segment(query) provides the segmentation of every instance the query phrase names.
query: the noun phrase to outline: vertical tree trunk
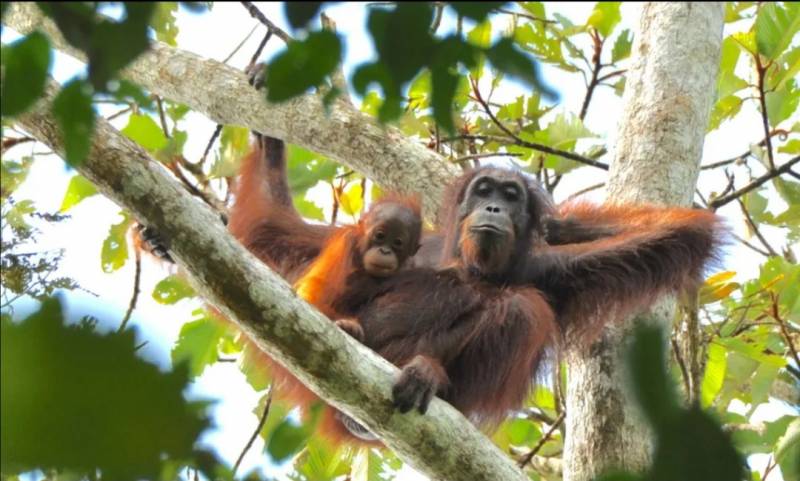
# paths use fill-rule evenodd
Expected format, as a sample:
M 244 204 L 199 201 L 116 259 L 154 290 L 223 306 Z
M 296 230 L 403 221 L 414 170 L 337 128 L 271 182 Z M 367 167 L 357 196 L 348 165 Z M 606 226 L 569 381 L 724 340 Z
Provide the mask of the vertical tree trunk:
M 614 202 L 644 202 L 661 204 L 690 205 L 698 174 L 703 142 L 713 101 L 718 69 L 724 12 L 723 3 L 644 3 L 635 39 L 632 65 L 628 74 L 615 158 L 609 173 L 608 200 Z M 569 351 L 566 356 L 568 367 L 566 440 L 564 458 L 564 481 L 585 481 L 613 467 L 641 471 L 649 465 L 651 450 L 650 432 L 623 386 L 626 376 L 621 361 L 632 322 L 609 328 L 590 349 Z M 675 302 L 665 301 L 639 319 L 669 324 Z

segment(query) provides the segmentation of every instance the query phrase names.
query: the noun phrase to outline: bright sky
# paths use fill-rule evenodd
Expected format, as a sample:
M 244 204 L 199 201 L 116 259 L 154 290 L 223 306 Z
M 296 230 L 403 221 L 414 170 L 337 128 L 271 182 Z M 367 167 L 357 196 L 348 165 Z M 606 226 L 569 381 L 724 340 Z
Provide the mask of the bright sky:
M 70 211 L 72 219 L 45 230 L 39 240 L 38 248 L 66 249 L 61 271 L 77 280 L 81 286 L 98 296 L 78 291 L 67 295 L 69 313 L 77 317 L 89 312 L 106 321 L 106 329 L 116 328 L 127 308 L 133 284 L 133 261 L 109 276 L 101 270 L 99 252 L 110 225 L 118 222 L 118 207 L 104 198 L 95 195 Z M 216 448 L 225 460 L 232 465 L 257 424 L 253 410 L 262 394 L 251 391 L 234 363 L 218 363 L 205 371 L 192 387 L 192 395 L 220 400 L 214 410 L 217 427 L 203 438 Z M 191 311 L 202 303 L 183 301 L 174 307 L 155 304 L 150 295 L 156 283 L 170 272 L 164 267 L 145 260 L 143 264 L 140 298 L 131 321 L 141 340 L 149 342 L 141 351 L 143 356 L 163 366 L 170 365 L 169 354 L 183 323 L 191 319 Z M 217 2 L 210 13 L 198 16 L 181 11 L 178 17 L 179 47 L 219 61 L 226 58 L 254 26 L 258 25 L 238 2 Z M 739 155 L 763 137 L 758 114 L 753 103 L 747 102 L 737 117 L 707 137 L 703 159 L 709 162 Z M 15 194 L 16 199 L 34 199 L 39 210 L 55 212 L 59 208 L 71 175 L 58 157 L 38 156 L 27 181 Z M 327 8 L 346 44 L 345 71 L 348 78 L 354 66 L 370 58 L 374 54 L 364 27 L 367 14 L 365 4 L 341 3 Z M 608 87 L 596 90 L 586 122 L 591 130 L 609 140 L 608 145 L 613 146 L 617 123 L 622 107 L 620 99 Z M 585 90 L 581 77 L 545 67 L 546 80 L 561 92 L 561 105 L 552 113 L 579 111 Z M 192 133 L 184 151 L 188 159 L 199 158 L 216 124 L 199 114 L 190 114 L 181 127 Z M 728 256 L 727 268 L 738 271 L 740 280 L 748 279 L 757 274 L 761 257 L 737 245 Z M 557 191 L 558 201 L 568 194 L 598 181 L 597 172 L 588 167 L 568 176 Z M 548 12 L 558 11 L 576 23 L 584 23 L 595 3 L 554 2 L 547 5 Z M 228 64 L 239 69 L 246 65 L 265 31 L 261 25 Z M 79 62 L 60 54 L 56 58 L 53 74 L 62 83 L 84 67 Z M 243 461 L 239 474 L 266 464 L 262 441 L 258 439 Z M 280 2 L 258 3 L 265 15 L 282 28 L 289 31 Z M 622 3 L 623 25 L 617 28 L 633 28 L 638 15 L 639 3 Z M 721 174 L 703 174 L 700 180 L 700 189 L 705 192 L 725 187 Z M 789 410 L 773 402 L 771 408 L 758 411 L 755 421 L 775 419 Z M 498 89 L 495 100 L 508 101 L 525 92 L 512 83 Z M 737 208 L 730 206 L 721 210 L 722 215 L 730 215 L 737 232 L 744 234 Z M 283 44 L 274 37 L 265 50 L 265 58 L 273 55 Z M 453 17 L 445 17 L 440 32 L 455 29 Z M 18 315 L 28 312 L 34 304 L 22 301 L 16 307 Z M 4 27 L 1 42 L 13 41 L 18 35 Z M 500 32 L 508 18 L 498 16 L 495 23 L 495 33 Z M 124 116 L 112 122 L 119 128 L 124 127 L 128 119 Z M 15 157 L 33 146 L 28 144 L 11 152 Z M 760 467 L 766 460 L 765 455 L 750 459 Z M 106 116 L 115 110 L 105 107 L 100 112 Z M 588 38 L 577 42 L 579 46 L 588 47 Z M 591 198 L 602 199 L 602 192 L 596 192 Z M 39 152 L 47 150 L 38 144 L 33 150 Z M 319 196 L 319 203 L 328 202 L 326 196 Z M 276 476 L 273 466 L 267 473 Z M 777 472 L 769 478 L 778 481 Z

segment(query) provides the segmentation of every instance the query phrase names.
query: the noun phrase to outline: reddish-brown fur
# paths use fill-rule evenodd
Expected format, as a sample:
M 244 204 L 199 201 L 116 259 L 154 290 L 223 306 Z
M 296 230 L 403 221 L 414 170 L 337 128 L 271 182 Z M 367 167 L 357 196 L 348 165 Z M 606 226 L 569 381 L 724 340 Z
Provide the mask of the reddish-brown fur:
M 645 306 L 661 293 L 694 286 L 720 243 L 722 229 L 718 218 L 709 212 L 676 208 L 605 206 L 574 203 L 555 208 L 544 190 L 521 175 L 497 169 L 481 169 L 465 174 L 452 185 L 445 200 L 443 270 L 415 268 L 402 271 L 383 282 L 379 292 L 347 290 L 370 294 L 356 314 L 366 334 L 364 342 L 385 358 L 405 369 L 395 391 L 399 398 L 417 392 L 425 403 L 427 386 L 478 423 L 495 424 L 523 402 L 542 359 L 564 339 L 578 343 L 593 338 L 608 321 Z M 246 161 L 230 225 L 232 231 L 252 252 L 288 279 L 295 282 L 335 231 L 331 228 L 309 225 L 268 191 L 285 172 L 269 171 L 270 153 L 261 146 Z M 515 221 L 514 245 L 503 250 L 494 249 L 489 265 L 494 267 L 492 276 L 476 275 L 468 260 L 478 254 L 472 241 L 461 241 L 467 231 L 458 209 L 465 200 L 467 186 L 476 175 L 487 172 L 520 179 L 526 187 L 526 214 Z M 330 415 L 321 422 L 329 434 L 347 434 L 339 422 Z M 342 293 L 330 292 L 323 303 L 333 305 Z M 347 270 L 330 266 L 333 277 Z M 431 236 L 435 250 L 442 242 Z M 313 400 L 298 395 L 300 404 Z

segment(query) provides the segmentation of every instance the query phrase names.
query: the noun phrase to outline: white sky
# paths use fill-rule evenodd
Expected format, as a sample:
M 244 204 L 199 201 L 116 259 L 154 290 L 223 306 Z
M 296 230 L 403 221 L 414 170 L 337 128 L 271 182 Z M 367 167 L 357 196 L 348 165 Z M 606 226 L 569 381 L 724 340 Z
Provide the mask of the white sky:
M 67 298 L 70 313 L 78 316 L 90 312 L 107 321 L 107 329 L 115 328 L 128 308 L 133 282 L 133 261 L 111 275 L 102 272 L 99 258 L 100 248 L 111 224 L 118 222 L 119 208 L 100 195 L 84 201 L 69 212 L 71 219 L 43 232 L 38 247 L 66 250 L 61 270 L 100 298 L 81 292 L 70 293 Z M 191 391 L 194 395 L 219 399 L 214 411 L 217 428 L 204 437 L 231 466 L 258 422 L 253 410 L 262 394 L 251 391 L 234 363 L 217 363 L 198 378 Z M 170 272 L 164 267 L 145 260 L 143 264 L 139 302 L 131 320 L 141 339 L 149 342 L 141 354 L 163 366 L 169 365 L 169 354 L 183 323 L 191 319 L 191 311 L 202 303 L 184 301 L 174 306 L 163 306 L 154 302 L 150 295 L 156 283 Z M 210 13 L 198 16 L 181 11 L 178 17 L 178 47 L 218 60 L 225 59 L 256 23 L 238 2 L 216 3 Z M 740 114 L 706 137 L 703 160 L 709 162 L 739 155 L 764 137 L 754 102 L 746 102 Z M 28 179 L 15 194 L 16 199 L 34 199 L 39 210 L 57 211 L 72 174 L 58 157 L 38 156 Z M 346 41 L 345 70 L 348 79 L 354 67 L 374 55 L 364 27 L 368 10 L 363 4 L 341 3 L 325 9 Z M 595 94 L 585 123 L 591 130 L 608 140 L 608 145 L 613 148 L 617 122 L 622 108 L 620 99 L 609 88 L 598 88 Z M 552 114 L 579 111 L 585 90 L 580 74 L 569 74 L 545 66 L 544 71 L 547 81 L 561 92 L 561 103 Z M 192 133 L 184 151 L 188 159 L 199 158 L 216 124 L 201 115 L 191 113 L 180 127 Z M 756 275 L 763 258 L 743 247 L 737 246 L 730 251 L 725 267 L 739 272 L 739 280 L 746 280 Z M 584 168 L 567 176 L 556 192 L 558 201 L 568 194 L 598 181 L 596 169 Z M 554 2 L 547 4 L 548 14 L 556 10 L 576 23 L 584 23 L 595 3 L 575 2 Z M 266 30 L 259 28 L 228 64 L 239 69 L 246 65 Z M 56 57 L 53 74 L 61 83 L 81 70 L 82 64 L 59 53 Z M 239 474 L 267 465 L 260 437 L 244 459 Z M 257 3 L 268 18 L 289 32 L 281 3 Z M 702 174 L 699 185 L 701 191 L 721 190 L 726 183 L 720 173 Z M 617 29 L 632 28 L 638 16 L 638 3 L 623 3 L 622 9 L 623 22 Z M 516 84 L 501 86 L 494 98 L 497 102 L 508 101 L 525 92 Z M 791 411 L 772 402 L 771 408 L 759 410 L 755 420 L 770 420 Z M 728 216 L 740 235 L 744 233 L 735 203 L 719 212 Z M 274 36 L 267 46 L 263 57 L 269 57 L 283 46 Z M 453 17 L 445 17 L 439 33 L 454 29 Z M 502 31 L 508 17 L 496 16 L 494 33 Z M 13 41 L 18 35 L 4 27 L 1 42 Z M 785 244 L 778 234 L 766 230 L 777 249 Z M 15 158 L 32 149 L 31 143 L 10 152 Z M 16 305 L 19 315 L 33 308 L 29 301 Z M 112 122 L 119 128 L 124 127 L 128 119 L 124 116 Z M 327 190 L 314 198 L 319 203 L 327 202 Z M 755 465 L 762 466 L 767 456 L 751 458 Z M 588 48 L 588 38 L 580 38 L 577 45 Z M 779 473 L 772 472 L 770 479 L 779 481 Z M 107 115 L 115 110 L 104 108 L 100 113 Z M 33 150 L 39 152 L 47 150 L 38 144 Z M 266 472 L 275 477 L 275 469 L 271 466 Z M 591 196 L 600 200 L 602 191 Z M 789 125 L 798 119 L 791 119 L 784 124 Z M 726 35 L 733 30 L 726 25 Z

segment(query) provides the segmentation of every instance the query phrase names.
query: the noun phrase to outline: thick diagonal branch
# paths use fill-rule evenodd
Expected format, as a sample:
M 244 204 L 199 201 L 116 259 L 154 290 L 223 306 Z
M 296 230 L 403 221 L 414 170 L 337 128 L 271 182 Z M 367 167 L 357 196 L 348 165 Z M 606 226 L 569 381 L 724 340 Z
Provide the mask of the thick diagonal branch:
M 121 73 L 124 77 L 165 98 L 188 105 L 192 110 L 202 113 L 218 124 L 240 125 L 327 156 L 363 174 L 386 188 L 405 193 L 416 192 L 422 195 L 427 215 L 437 212 L 443 186 L 458 173 L 458 168 L 445 161 L 443 157 L 404 135 L 396 128 L 379 125 L 375 119 L 359 111 L 343 99 L 336 101 L 327 115 L 319 95 L 307 94 L 279 104 L 267 104 L 262 94 L 252 89 L 241 71 L 218 62 L 154 41 L 151 49 L 139 57 Z M 84 61 L 86 56 L 66 42 L 54 24 L 42 14 L 33 3 L 15 2 L 10 5 L 2 20 L 5 25 L 25 35 L 38 28 L 48 34 L 55 48 Z
M 287 283 L 266 267 L 229 235 L 213 210 L 192 196 L 170 178 L 162 166 L 150 158 L 144 150 L 118 132 L 105 120 L 99 118 L 89 156 L 78 168 L 101 192 L 131 212 L 142 222 L 157 229 L 170 243 L 170 254 L 190 275 L 194 285 L 203 296 L 219 308 L 266 351 L 310 387 L 313 391 L 375 432 L 404 460 L 434 479 L 521 480 L 527 479 L 498 448 L 477 431 L 460 413 L 442 401 L 434 400 L 427 415 L 399 414 L 391 407 L 391 377 L 398 371 L 387 362 L 337 329 L 335 325 L 295 295 Z M 49 109 L 58 87 L 51 81 L 43 100 L 16 123 L 61 155 L 64 151 L 60 131 Z

